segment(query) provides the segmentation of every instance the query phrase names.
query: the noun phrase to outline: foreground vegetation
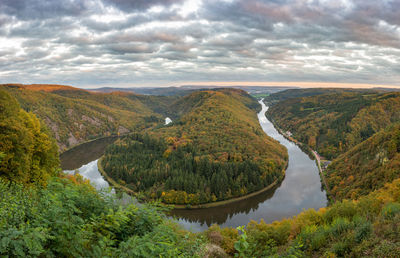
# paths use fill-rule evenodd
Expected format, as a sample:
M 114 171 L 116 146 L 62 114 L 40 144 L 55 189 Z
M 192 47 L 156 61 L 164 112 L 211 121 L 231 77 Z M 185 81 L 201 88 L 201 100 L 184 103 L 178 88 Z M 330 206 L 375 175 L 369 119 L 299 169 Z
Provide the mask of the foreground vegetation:
M 55 175 L 56 169 L 59 165 L 57 147 L 53 138 L 48 135 L 48 130 L 33 113 L 28 113 L 21 109 L 17 101 L 6 92 L 0 89 L 0 177 L 7 181 L 11 181 L 29 185 L 33 184 L 40 185 L 45 185 L 50 177 Z
M 148 135 L 136 134 L 125 137 L 108 148 L 102 161 L 102 165 L 106 173 L 119 183 L 136 192 L 142 192 L 149 198 L 160 198 L 165 203 L 194 205 L 239 197 L 266 187 L 275 182 L 282 180 L 287 162 L 287 150 L 276 141 L 265 135 L 260 126 L 256 117 L 255 110 L 260 105 L 243 91 L 226 89 L 215 91 L 204 91 L 193 93 L 183 98 L 173 105 L 180 116 L 172 125 L 155 128 L 148 131 Z
M 217 226 L 210 227 L 206 233 L 211 242 L 218 244 L 224 248 L 227 253 L 233 255 L 238 254 L 242 257 L 400 257 L 400 180 L 398 179 L 383 188 L 355 201 L 346 200 L 338 202 L 327 208 L 322 208 L 318 211 L 311 209 L 303 212 L 293 218 L 275 222 L 269 225 L 263 222 L 250 222 L 246 228 L 239 228 L 242 234 L 238 234 L 237 230 L 226 228 L 222 229 Z
M 0 255 L 7 255 L 11 257 L 37 256 L 46 257 L 157 257 L 161 254 L 165 257 L 175 257 L 180 256 L 191 257 L 200 256 L 204 248 L 205 242 L 202 238 L 181 229 L 175 224 L 167 220 L 162 209 L 155 205 L 145 204 L 138 206 L 133 204 L 121 206 L 114 200 L 106 195 L 98 194 L 90 184 L 79 177 L 53 177 L 48 183 L 47 188 L 33 188 L 25 189 L 22 185 L 0 181 Z

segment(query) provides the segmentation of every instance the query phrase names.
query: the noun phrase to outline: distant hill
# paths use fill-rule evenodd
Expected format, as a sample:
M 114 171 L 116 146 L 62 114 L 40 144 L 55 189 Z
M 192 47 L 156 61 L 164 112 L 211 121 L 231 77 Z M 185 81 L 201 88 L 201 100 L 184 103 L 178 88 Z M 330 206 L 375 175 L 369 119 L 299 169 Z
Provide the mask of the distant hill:
M 183 96 L 189 94 L 197 89 L 190 89 L 178 87 L 141 87 L 123 88 L 107 87 L 103 87 L 105 88 L 89 89 L 91 91 L 108 93 L 118 91 L 123 92 L 127 92 L 145 95 L 167 96 Z
M 271 105 L 280 101 L 281 101 L 293 98 L 305 97 L 337 93 L 352 92 L 356 93 L 367 92 L 371 92 L 375 93 L 380 91 L 377 89 L 350 89 L 328 88 L 310 88 L 308 89 L 289 89 L 280 91 L 272 94 L 267 97 L 266 97 L 264 101 L 270 105 Z
M 94 89 L 89 89 L 87 90 L 98 92 L 103 92 L 108 93 L 116 91 L 126 92 L 130 92 L 138 94 L 148 95 L 167 96 L 184 96 L 189 94 L 195 91 L 204 90 L 216 89 L 227 88 L 231 88 L 244 90 L 250 94 L 270 94 L 278 92 L 284 90 L 288 89 L 292 89 L 295 87 L 282 87 L 260 86 L 231 86 L 227 87 L 210 85 L 206 86 L 196 85 L 184 85 L 177 87 L 138 87 L 124 88 L 106 87 Z
M 277 181 L 282 180 L 287 161 L 287 151 L 283 146 L 263 132 L 257 119 L 256 112 L 259 108 L 257 101 L 242 90 L 234 89 L 220 89 L 218 90 L 198 91 L 184 97 L 172 104 L 171 109 L 176 112 L 173 123 L 166 126 L 159 126 L 147 131 L 148 135 L 139 134 L 126 137 L 109 147 L 102 162 L 105 171 L 113 178 L 136 192 L 142 192 L 149 198 L 161 198 L 165 203 L 184 204 L 196 204 L 228 199 L 244 195 L 261 189 Z

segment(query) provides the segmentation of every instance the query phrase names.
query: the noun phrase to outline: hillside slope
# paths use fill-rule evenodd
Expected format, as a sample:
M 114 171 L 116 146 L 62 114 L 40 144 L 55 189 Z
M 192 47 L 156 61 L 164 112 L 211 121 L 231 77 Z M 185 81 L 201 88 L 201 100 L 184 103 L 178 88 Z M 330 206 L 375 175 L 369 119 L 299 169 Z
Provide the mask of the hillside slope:
M 385 183 L 391 182 L 400 176 L 399 135 L 400 111 L 400 93 L 376 93 L 365 94 L 365 92 L 333 92 L 327 91 L 327 94 L 315 96 L 294 98 L 279 102 L 268 110 L 268 115 L 281 128 L 292 133 L 294 137 L 314 149 L 327 158 L 334 160 L 324 172 L 330 195 L 333 199 L 338 200 L 348 198 L 355 199 L 372 191 L 383 187 Z
M 330 193 L 337 199 L 341 199 L 348 198 L 355 199 L 362 195 L 365 195 L 372 191 L 383 187 L 387 182 L 391 182 L 396 178 L 400 178 L 400 125 L 397 124 L 377 133 L 345 153 L 341 155 L 330 164 L 325 172 L 327 183 L 331 191 Z
M 52 85 L 1 85 L 0 87 L 4 89 L 17 99 L 23 109 L 34 113 L 46 123 L 57 141 L 60 151 L 64 150 L 82 142 L 99 137 L 125 133 L 146 128 L 163 122 L 162 116 L 155 113 L 137 98 L 128 93 L 94 93 L 68 86 Z
M 105 171 L 116 180 L 124 184 L 133 190 L 143 192 L 150 197 L 161 197 L 166 203 L 195 204 L 227 199 L 255 191 L 267 186 L 277 180 L 281 180 L 287 161 L 287 151 L 275 140 L 265 135 L 261 128 L 257 119 L 255 107 L 260 105 L 244 91 L 229 89 L 215 91 L 202 91 L 193 93 L 179 100 L 173 105 L 178 115 L 179 119 L 167 126 L 158 127 L 148 131 L 149 135 L 134 135 L 117 142 L 107 150 L 103 163 Z
M 338 94 L 347 92 L 348 93 L 377 93 L 380 91 L 376 89 L 350 89 L 330 88 L 311 88 L 307 89 L 289 89 L 277 92 L 269 95 L 264 100 L 268 105 L 272 105 L 278 102 L 293 98 L 307 97 L 320 95 L 333 94 Z
M 329 159 L 334 158 L 370 137 L 375 133 L 395 122 L 400 121 L 400 93 L 376 93 L 354 92 L 339 92 L 329 93 L 316 96 L 293 98 L 282 101 L 274 105 L 268 110 L 267 115 L 281 128 L 292 133 L 296 139 L 304 143 L 308 144 L 311 148 L 316 150 L 322 155 Z

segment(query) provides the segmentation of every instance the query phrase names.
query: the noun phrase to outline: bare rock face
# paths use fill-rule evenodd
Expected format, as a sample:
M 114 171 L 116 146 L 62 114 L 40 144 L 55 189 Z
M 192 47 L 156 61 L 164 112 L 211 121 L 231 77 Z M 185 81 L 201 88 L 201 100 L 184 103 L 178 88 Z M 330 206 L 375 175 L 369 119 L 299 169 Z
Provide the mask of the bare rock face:
M 53 132 L 56 139 L 58 142 L 60 139 L 59 132 L 58 132 L 59 130 L 58 125 L 50 119 L 47 117 L 46 116 L 45 121 L 46 125 L 50 128 L 52 132 Z
M 99 119 L 86 116 L 87 115 L 82 115 L 82 120 L 85 121 L 86 121 L 92 124 L 92 125 L 99 126 L 101 125 L 101 123 Z
M 58 145 L 59 149 L 58 147 L 59 153 L 60 153 L 67 149 L 67 146 L 66 145 L 62 143 L 58 143 Z
M 69 135 L 70 137 L 68 139 L 68 145 L 71 146 L 78 144 L 79 142 L 70 131 Z
M 73 109 L 67 109 L 67 112 L 68 116 L 72 116 L 73 112 Z
M 118 134 L 123 134 L 131 132 L 126 128 L 122 126 L 119 126 L 118 129 Z

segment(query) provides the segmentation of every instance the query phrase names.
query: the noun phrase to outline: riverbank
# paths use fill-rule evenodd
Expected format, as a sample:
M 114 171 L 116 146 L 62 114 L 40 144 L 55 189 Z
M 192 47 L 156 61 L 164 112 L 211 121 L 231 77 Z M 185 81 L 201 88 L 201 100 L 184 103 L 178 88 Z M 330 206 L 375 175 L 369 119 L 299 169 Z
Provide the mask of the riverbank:
M 185 204 L 181 205 L 181 204 L 163 204 L 173 207 L 173 209 L 200 209 L 211 208 L 225 205 L 244 200 L 253 197 L 271 190 L 275 187 L 282 181 L 284 177 L 285 171 L 282 171 L 283 176 L 264 188 L 246 195 L 226 200 L 207 203 L 195 205 Z M 137 193 L 132 190 L 118 183 L 113 179 L 109 176 L 107 174 L 102 166 L 101 162 L 103 158 L 103 155 L 97 162 L 98 169 L 100 173 L 109 183 L 111 185 L 116 189 L 122 190 L 131 195 L 136 197 Z
M 273 188 L 277 186 L 279 181 L 282 181 L 280 180 L 275 180 L 273 183 L 262 189 L 243 196 L 238 197 L 226 200 L 208 203 L 196 205 L 184 205 L 174 204 L 173 207 L 175 209 L 200 209 L 217 207 L 230 204 L 250 198 L 266 192 L 273 189 Z
M 59 155 L 63 154 L 67 152 L 84 144 L 85 144 L 99 140 L 109 138 L 115 138 L 123 136 L 124 135 L 117 136 L 119 135 L 111 135 L 107 136 L 103 136 L 89 140 L 81 142 L 75 145 L 69 147 L 61 152 L 59 152 Z
M 97 164 L 98 169 L 100 173 L 110 185 L 116 189 L 125 191 L 127 193 L 132 196 L 136 196 L 137 194 L 137 193 L 130 189 L 117 183 L 116 181 L 109 176 L 107 174 L 104 170 L 101 163 L 103 156 L 102 157 L 98 159 Z
M 307 145 L 297 140 L 285 132 L 276 124 L 272 118 L 268 118 L 278 132 L 288 140 L 294 143 L 300 147 L 303 151 L 313 156 L 316 162 L 320 176 L 323 186 L 326 191 L 328 197 L 329 196 L 334 202 L 335 200 L 330 193 L 330 190 L 326 182 L 325 176 L 321 167 L 321 163 L 320 158 L 316 151 L 312 149 Z
M 330 194 L 330 190 L 326 182 L 326 179 L 321 166 L 321 162 L 319 154 L 315 151 L 311 149 L 312 153 L 314 156 L 316 160 L 317 165 L 320 173 L 321 178 L 326 190 L 328 196 L 335 202 L 335 200 L 334 196 Z

